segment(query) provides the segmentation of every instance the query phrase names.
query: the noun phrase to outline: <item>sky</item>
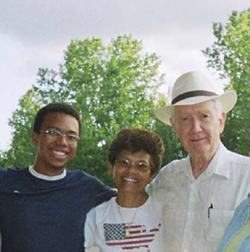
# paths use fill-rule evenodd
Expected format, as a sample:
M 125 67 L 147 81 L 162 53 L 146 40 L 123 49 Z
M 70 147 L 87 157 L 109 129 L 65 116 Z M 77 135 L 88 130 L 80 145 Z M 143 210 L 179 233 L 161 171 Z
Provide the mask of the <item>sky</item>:
M 63 54 L 72 39 L 101 38 L 103 42 L 108 43 L 120 35 L 131 34 L 133 38 L 142 41 L 144 50 L 150 53 L 154 52 L 162 59 L 161 71 L 165 73 L 166 79 L 161 91 L 165 92 L 182 73 L 189 71 L 202 71 L 214 82 L 218 85 L 220 92 L 225 83 L 219 79 L 217 74 L 212 70 L 207 69 L 206 59 L 202 52 L 206 47 L 211 46 L 215 39 L 212 26 L 216 22 L 226 24 L 233 10 L 242 11 L 250 7 L 250 0 L 123 0 L 24 0 L 0 0 L 0 124 L 0 150 L 6 151 L 11 141 L 12 128 L 8 124 L 13 113 L 18 107 L 18 102 L 27 91 L 36 83 L 38 68 L 58 69 L 58 65 L 63 62 Z

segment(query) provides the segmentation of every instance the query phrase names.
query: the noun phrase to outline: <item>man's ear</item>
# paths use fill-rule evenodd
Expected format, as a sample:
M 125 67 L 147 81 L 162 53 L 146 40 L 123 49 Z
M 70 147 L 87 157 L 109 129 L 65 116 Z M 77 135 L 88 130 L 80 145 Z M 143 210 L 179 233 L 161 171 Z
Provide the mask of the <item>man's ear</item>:
M 220 124 L 220 132 L 221 134 L 224 130 L 226 119 L 227 116 L 225 112 L 223 112 L 220 119 L 219 118 Z
M 31 135 L 32 139 L 32 142 L 34 146 L 37 146 L 38 144 L 38 134 L 37 133 L 33 131 Z

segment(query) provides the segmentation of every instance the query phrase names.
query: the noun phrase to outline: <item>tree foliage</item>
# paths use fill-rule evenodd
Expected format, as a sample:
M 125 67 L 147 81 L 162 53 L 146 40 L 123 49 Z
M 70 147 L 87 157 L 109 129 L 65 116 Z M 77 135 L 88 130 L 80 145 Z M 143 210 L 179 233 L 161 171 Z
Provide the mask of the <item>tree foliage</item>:
M 165 126 L 155 120 L 153 112 L 156 107 L 165 104 L 165 97 L 158 92 L 159 87 L 164 81 L 164 76 L 159 71 L 160 59 L 156 54 L 143 52 L 142 43 L 129 36 L 124 35 L 119 37 L 106 46 L 102 43 L 101 39 L 72 40 L 64 54 L 64 61 L 59 67 L 58 71 L 40 68 L 37 75 L 37 82 L 20 101 L 19 106 L 11 119 L 10 124 L 14 130 L 13 139 L 10 150 L 1 155 L 1 165 L 18 167 L 31 165 L 34 161 L 35 153 L 30 136 L 35 115 L 39 108 L 53 101 L 63 101 L 71 104 L 79 111 L 82 117 L 82 129 L 76 158 L 67 166 L 72 169 L 81 169 L 98 177 L 108 184 L 112 184 L 112 178 L 107 173 L 107 158 L 108 146 L 118 131 L 125 127 L 141 127 L 156 131 L 162 136 L 161 131 L 171 135 L 172 139 L 167 141 L 168 145 L 172 141 L 173 150 L 178 150 L 177 141 L 173 136 L 173 132 Z M 164 160 L 168 160 L 172 154 L 167 153 L 168 157 L 164 157 Z
M 222 23 L 215 23 L 213 26 L 213 33 L 216 39 L 212 46 L 204 50 L 204 54 L 208 57 L 208 67 L 212 68 L 218 71 L 221 77 L 229 82 L 229 85 L 225 89 L 237 91 L 238 99 L 236 107 L 228 114 L 226 127 L 223 136 L 223 141 L 230 149 L 243 154 L 247 154 L 247 134 L 246 132 L 250 124 L 250 44 L 250 8 L 241 12 L 233 11 L 228 21 L 224 26 Z

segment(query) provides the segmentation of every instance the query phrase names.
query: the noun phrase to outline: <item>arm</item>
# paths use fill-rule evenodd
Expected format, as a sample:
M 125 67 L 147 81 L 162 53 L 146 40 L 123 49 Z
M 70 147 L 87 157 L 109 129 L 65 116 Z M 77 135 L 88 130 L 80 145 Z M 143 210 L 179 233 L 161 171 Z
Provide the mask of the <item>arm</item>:
M 117 195 L 117 193 L 116 189 L 113 189 L 103 183 L 99 180 L 95 178 L 95 183 L 93 185 L 93 192 L 95 199 L 95 206 L 96 206 L 108 200 Z

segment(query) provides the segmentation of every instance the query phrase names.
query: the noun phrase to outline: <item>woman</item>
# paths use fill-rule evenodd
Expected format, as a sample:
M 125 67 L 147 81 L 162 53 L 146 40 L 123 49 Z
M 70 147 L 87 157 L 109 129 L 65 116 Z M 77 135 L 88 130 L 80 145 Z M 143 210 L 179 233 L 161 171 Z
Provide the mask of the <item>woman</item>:
M 138 251 L 159 252 L 164 251 L 163 241 L 162 237 L 163 231 L 161 216 L 162 216 L 162 205 L 149 197 L 145 190 L 145 188 L 152 180 L 158 172 L 161 165 L 164 148 L 161 138 L 156 134 L 146 130 L 135 128 L 137 129 L 125 129 L 118 133 L 117 137 L 113 141 L 109 149 L 108 159 L 109 163 L 109 171 L 113 176 L 118 192 L 117 196 L 93 209 L 88 213 L 85 225 L 85 247 L 98 246 L 102 252 L 123 251 Z

